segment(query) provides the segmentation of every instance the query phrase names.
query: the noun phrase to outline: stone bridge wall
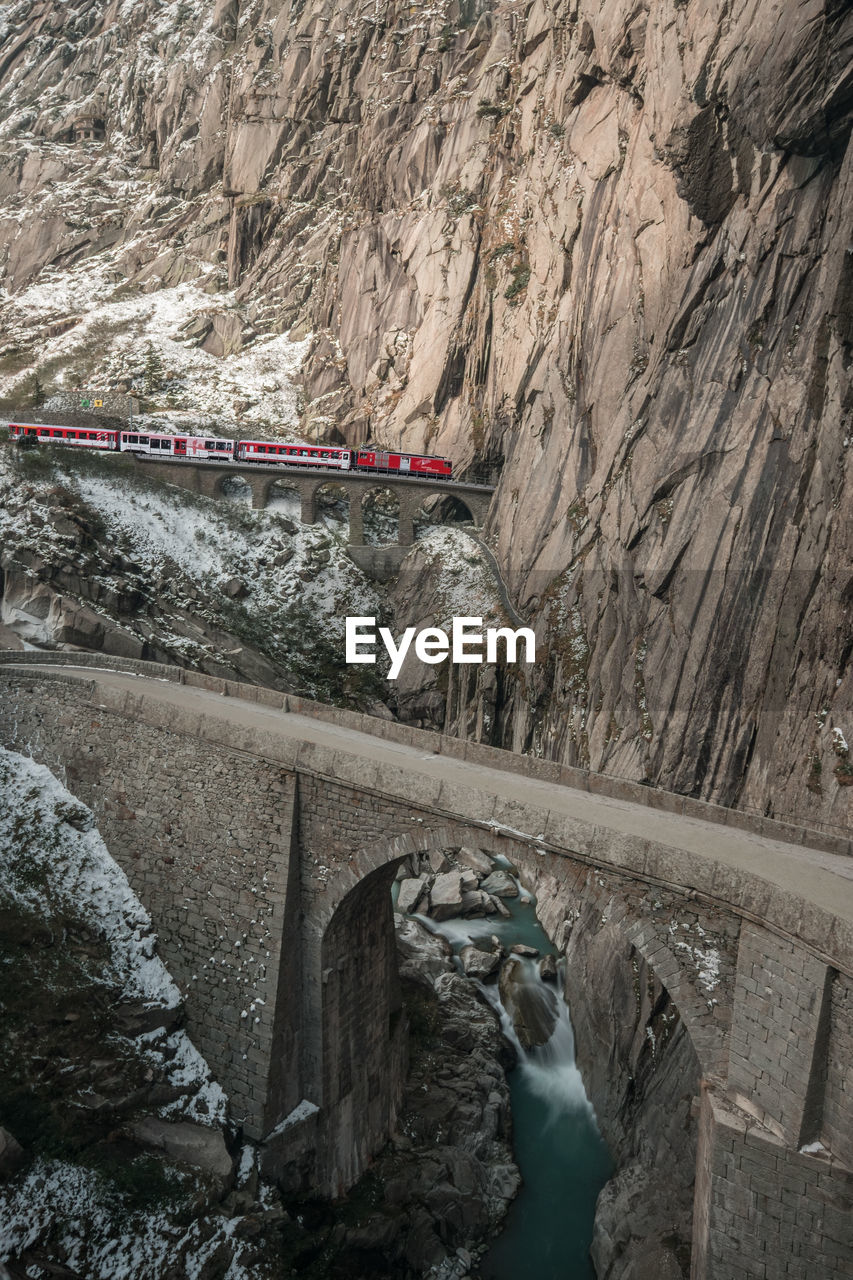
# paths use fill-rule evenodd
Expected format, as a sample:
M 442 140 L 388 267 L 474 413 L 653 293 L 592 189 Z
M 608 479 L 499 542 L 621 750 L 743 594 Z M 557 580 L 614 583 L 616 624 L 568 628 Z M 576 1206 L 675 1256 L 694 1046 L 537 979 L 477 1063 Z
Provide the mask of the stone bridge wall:
M 427 481 L 398 478 L 392 475 L 368 475 L 350 472 L 319 473 L 315 472 L 275 471 L 231 464 L 153 461 L 133 457 L 142 475 L 213 498 L 222 497 L 222 485 L 229 479 L 242 479 L 251 488 L 253 508 L 262 509 L 267 506 L 273 488 L 276 484 L 294 491 L 300 496 L 302 523 L 313 524 L 317 519 L 317 497 L 321 488 L 328 485 L 342 486 L 347 492 L 350 500 L 349 543 L 354 546 L 364 546 L 363 503 L 368 494 L 384 489 L 392 490 L 399 502 L 398 544 L 409 547 L 414 541 L 414 518 L 425 502 L 434 497 L 452 497 L 466 505 L 477 528 L 483 526 L 489 508 L 493 490 L 485 486 L 452 483 L 431 484 Z
M 415 850 L 471 843 L 509 854 L 537 886 L 544 924 L 560 946 L 581 902 L 618 926 L 676 1000 L 706 1078 L 700 1105 L 693 1280 L 788 1277 L 842 1280 L 853 1264 L 851 1153 L 853 1109 L 853 942 L 849 925 L 729 868 L 709 871 L 675 850 L 475 793 L 470 786 L 420 781 L 416 775 L 262 730 L 240 731 L 211 714 L 191 713 L 136 692 L 122 693 L 82 677 L 21 670 L 0 672 L 0 726 L 5 743 L 47 762 L 95 810 L 105 838 L 155 919 L 165 959 L 185 993 L 191 1031 L 225 1085 L 251 1136 L 267 1137 L 268 1168 L 301 1172 L 331 1194 L 349 1184 L 383 1140 L 393 1119 L 405 1061 L 396 989 L 389 889 L 398 860 Z M 479 747 L 204 677 L 196 683 L 375 733 L 377 743 L 389 738 L 566 785 L 562 769 Z M 711 995 L 697 965 L 696 937 L 719 953 L 719 981 Z M 635 788 L 648 806 L 673 805 L 692 816 L 689 802 Z M 629 799 L 633 784 L 594 781 Z M 318 1110 L 287 1124 L 302 1098 Z M 127 670 L 96 655 L 89 663 Z

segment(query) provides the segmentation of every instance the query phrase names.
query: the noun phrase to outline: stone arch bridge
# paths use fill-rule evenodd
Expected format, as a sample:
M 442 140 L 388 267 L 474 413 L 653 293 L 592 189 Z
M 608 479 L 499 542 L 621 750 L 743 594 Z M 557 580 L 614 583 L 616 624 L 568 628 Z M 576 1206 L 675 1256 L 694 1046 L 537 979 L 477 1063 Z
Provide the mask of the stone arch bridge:
M 242 465 L 211 462 L 166 461 L 133 455 L 143 473 L 169 483 L 212 498 L 221 497 L 227 480 L 239 479 L 247 483 L 251 490 L 253 508 L 262 509 L 268 504 L 273 486 L 278 485 L 295 490 L 301 499 L 301 523 L 312 524 L 317 520 L 319 491 L 327 485 L 337 485 L 347 490 L 350 501 L 349 545 L 356 548 L 364 545 L 363 503 L 368 494 L 389 488 L 399 501 L 398 545 L 406 549 L 414 542 L 414 519 L 424 502 L 433 497 L 452 497 L 466 508 L 474 525 L 479 529 L 484 524 L 494 490 L 494 486 L 458 481 L 436 483 L 410 477 L 388 474 L 271 467 L 250 464 Z
M 102 834 L 156 923 L 163 958 L 184 993 L 189 1030 L 223 1085 L 247 1134 L 262 1143 L 266 1168 L 293 1186 L 302 1178 L 331 1196 L 350 1185 L 385 1141 L 394 1121 L 405 1071 L 405 1032 L 399 1012 L 390 888 L 401 859 L 416 851 L 469 843 L 506 854 L 530 877 L 550 886 L 549 919 L 572 920 L 579 900 L 601 903 L 672 995 L 701 1065 L 692 1280 L 849 1276 L 853 1254 L 853 851 L 850 841 L 723 809 L 671 794 L 190 672 L 98 655 L 0 654 L 0 721 L 3 743 L 48 764 L 95 812 Z M 712 1000 L 694 948 L 673 940 L 672 918 L 691 918 L 714 944 L 718 965 Z

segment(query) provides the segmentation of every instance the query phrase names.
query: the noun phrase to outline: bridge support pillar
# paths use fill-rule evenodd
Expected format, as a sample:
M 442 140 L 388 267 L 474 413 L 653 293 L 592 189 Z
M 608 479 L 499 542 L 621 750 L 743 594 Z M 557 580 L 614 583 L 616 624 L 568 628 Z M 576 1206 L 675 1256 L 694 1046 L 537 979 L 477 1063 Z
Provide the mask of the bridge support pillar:
M 853 1203 L 853 1174 L 824 1153 L 793 1149 L 783 1139 L 754 1124 L 711 1088 L 704 1086 L 700 1106 L 695 1193 L 691 1280 L 750 1280 L 758 1276 L 783 1276 L 796 1280 L 841 1280 L 850 1275 L 853 1246 L 849 1222 Z
M 413 499 L 401 494 L 399 508 L 398 544 L 402 546 L 410 546 L 414 541 L 414 516 L 420 505 L 418 500 L 419 495 Z
M 349 534 L 348 541 L 350 545 L 361 547 L 364 543 L 364 530 L 362 500 L 363 495 L 360 488 L 353 487 L 350 492 L 349 517 Z
M 314 487 L 309 487 L 302 485 L 301 487 L 301 521 L 303 524 L 312 525 L 316 522 L 316 491 Z

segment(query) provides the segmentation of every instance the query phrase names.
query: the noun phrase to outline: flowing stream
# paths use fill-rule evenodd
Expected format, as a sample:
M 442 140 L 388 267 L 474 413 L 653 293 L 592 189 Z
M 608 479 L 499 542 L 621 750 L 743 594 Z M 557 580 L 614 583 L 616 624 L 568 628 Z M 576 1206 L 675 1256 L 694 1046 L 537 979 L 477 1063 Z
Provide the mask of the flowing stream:
M 510 1209 L 504 1227 L 478 1268 L 483 1280 L 595 1280 L 589 1254 L 597 1195 L 613 1171 L 611 1159 L 601 1136 L 575 1060 L 574 1039 L 568 1007 L 562 997 L 562 971 L 556 984 L 542 983 L 535 960 L 522 958 L 518 981 L 538 988 L 534 998 L 548 1003 L 556 1014 L 556 1025 L 546 1045 L 523 1050 L 495 983 L 482 984 L 482 990 L 498 1013 L 504 1033 L 517 1050 L 518 1064 L 509 1075 L 515 1156 L 523 1178 L 522 1188 Z M 507 949 L 520 942 L 537 949 L 543 956 L 553 950 L 536 917 L 532 899 L 522 887 L 519 898 L 505 901 L 512 918 L 454 919 L 438 923 L 422 916 L 417 917 L 427 928 L 446 937 L 456 953 L 472 939 L 496 935 Z

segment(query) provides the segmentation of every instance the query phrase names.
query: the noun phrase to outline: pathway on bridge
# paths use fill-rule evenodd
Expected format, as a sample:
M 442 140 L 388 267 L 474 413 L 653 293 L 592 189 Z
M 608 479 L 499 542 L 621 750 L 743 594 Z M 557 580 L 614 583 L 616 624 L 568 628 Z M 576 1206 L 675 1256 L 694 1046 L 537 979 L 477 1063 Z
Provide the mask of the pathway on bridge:
M 223 720 L 240 728 L 280 735 L 284 738 L 337 750 L 370 763 L 395 767 L 430 780 L 473 789 L 500 802 L 513 801 L 628 836 L 638 837 L 759 877 L 766 883 L 853 924 L 853 858 L 798 846 L 740 830 L 553 783 L 515 775 L 510 771 L 436 754 L 370 734 L 193 687 L 162 682 L 147 677 L 90 668 L 52 667 L 46 661 L 43 668 L 86 681 L 96 680 L 99 687 L 144 696 L 159 703 Z M 516 832 L 498 823 L 495 828 L 536 842 L 542 832 Z M 17 668 L 32 675 L 32 666 Z M 370 790 L 370 778 L 366 775 L 364 786 Z

